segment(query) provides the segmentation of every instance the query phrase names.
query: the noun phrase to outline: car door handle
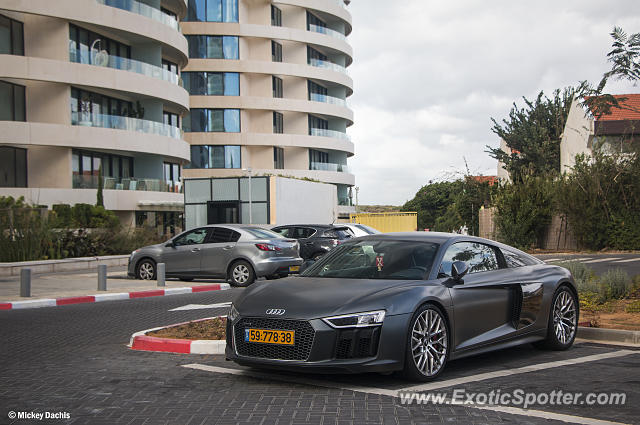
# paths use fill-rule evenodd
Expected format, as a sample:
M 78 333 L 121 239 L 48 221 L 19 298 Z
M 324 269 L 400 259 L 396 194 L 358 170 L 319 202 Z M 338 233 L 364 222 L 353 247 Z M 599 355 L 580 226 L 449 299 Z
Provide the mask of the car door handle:
M 222 249 L 227 250 L 233 249 L 233 246 L 227 245 L 229 246 L 226 246 Z
M 191 252 L 196 252 L 200 251 L 200 248 L 196 248 L 198 247 L 191 249 Z

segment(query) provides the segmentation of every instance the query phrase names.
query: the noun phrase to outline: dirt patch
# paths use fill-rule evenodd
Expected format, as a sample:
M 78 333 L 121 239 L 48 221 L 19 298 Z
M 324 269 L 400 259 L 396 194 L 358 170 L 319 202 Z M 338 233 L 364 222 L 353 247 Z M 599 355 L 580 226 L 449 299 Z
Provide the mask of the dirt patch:
M 226 318 L 216 318 L 192 322 L 155 331 L 149 333 L 146 335 L 155 337 L 176 339 L 197 340 L 225 340 L 226 334 Z
M 613 329 L 630 330 L 640 330 L 640 312 L 638 311 L 638 300 L 616 300 L 608 302 L 596 311 L 584 309 L 580 313 L 580 323 L 588 322 L 594 327 Z

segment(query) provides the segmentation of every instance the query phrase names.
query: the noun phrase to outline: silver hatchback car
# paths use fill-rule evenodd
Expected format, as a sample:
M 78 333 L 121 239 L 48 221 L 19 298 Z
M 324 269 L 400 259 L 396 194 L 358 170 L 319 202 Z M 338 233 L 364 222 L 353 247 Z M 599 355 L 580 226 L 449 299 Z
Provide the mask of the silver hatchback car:
M 164 243 L 140 248 L 131 253 L 128 265 L 128 276 L 150 280 L 156 278 L 157 263 L 165 263 L 166 277 L 175 277 L 188 281 L 198 278 L 225 278 L 234 286 L 248 286 L 258 277 L 276 278 L 287 276 L 290 271 L 297 270 L 303 261 L 299 254 L 299 242 L 292 239 L 287 239 L 276 233 L 260 227 L 248 225 L 209 225 L 184 232 Z

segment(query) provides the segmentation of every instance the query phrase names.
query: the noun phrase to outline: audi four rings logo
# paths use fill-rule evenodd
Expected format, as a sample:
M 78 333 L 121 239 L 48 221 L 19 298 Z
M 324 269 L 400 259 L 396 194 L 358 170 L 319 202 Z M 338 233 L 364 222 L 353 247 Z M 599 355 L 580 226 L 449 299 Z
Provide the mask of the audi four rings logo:
M 285 309 L 269 309 L 265 311 L 267 315 L 282 315 L 285 313 Z

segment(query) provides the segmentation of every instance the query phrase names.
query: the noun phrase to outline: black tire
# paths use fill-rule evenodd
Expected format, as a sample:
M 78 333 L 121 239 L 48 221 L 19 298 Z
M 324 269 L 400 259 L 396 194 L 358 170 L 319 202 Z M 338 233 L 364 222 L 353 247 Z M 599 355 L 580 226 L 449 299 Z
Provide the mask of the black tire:
M 449 325 L 446 316 L 440 308 L 433 304 L 425 304 L 418 308 L 411 318 L 407 332 L 407 340 L 405 350 L 405 364 L 403 372 L 404 377 L 413 381 L 427 382 L 435 379 L 444 369 L 449 358 L 450 352 L 450 334 Z M 427 317 L 433 318 L 433 323 L 438 325 L 432 335 L 422 340 L 418 339 L 418 343 L 415 347 L 418 360 L 414 359 L 414 327 L 417 321 Z M 443 352 L 444 357 L 441 356 L 436 358 L 433 353 Z M 429 363 L 429 356 L 421 353 L 431 353 L 431 363 Z M 444 335 L 437 330 L 444 330 Z M 433 326 L 427 326 L 428 329 L 433 329 Z M 422 365 L 419 369 L 418 363 Z
M 157 276 L 157 272 L 156 263 L 153 259 L 145 258 L 138 262 L 136 269 L 136 279 L 147 280 L 155 280 Z
M 180 277 L 179 279 L 182 281 L 189 282 L 193 281 L 194 279 L 195 278 L 185 277 Z
M 229 282 L 232 286 L 245 287 L 251 285 L 255 280 L 255 273 L 250 263 L 246 261 L 242 260 L 238 260 L 232 264 L 229 270 L 229 276 L 228 278 Z
M 549 314 L 547 333 L 546 339 L 534 343 L 534 346 L 541 349 L 561 351 L 566 350 L 573 345 L 577 333 L 579 313 L 579 302 L 574 292 L 567 285 L 562 285 L 556 291 L 553 296 Z M 573 313 L 570 307 L 563 312 L 562 308 L 559 309 L 560 316 L 556 316 L 556 304 L 560 307 L 568 303 L 572 303 Z

